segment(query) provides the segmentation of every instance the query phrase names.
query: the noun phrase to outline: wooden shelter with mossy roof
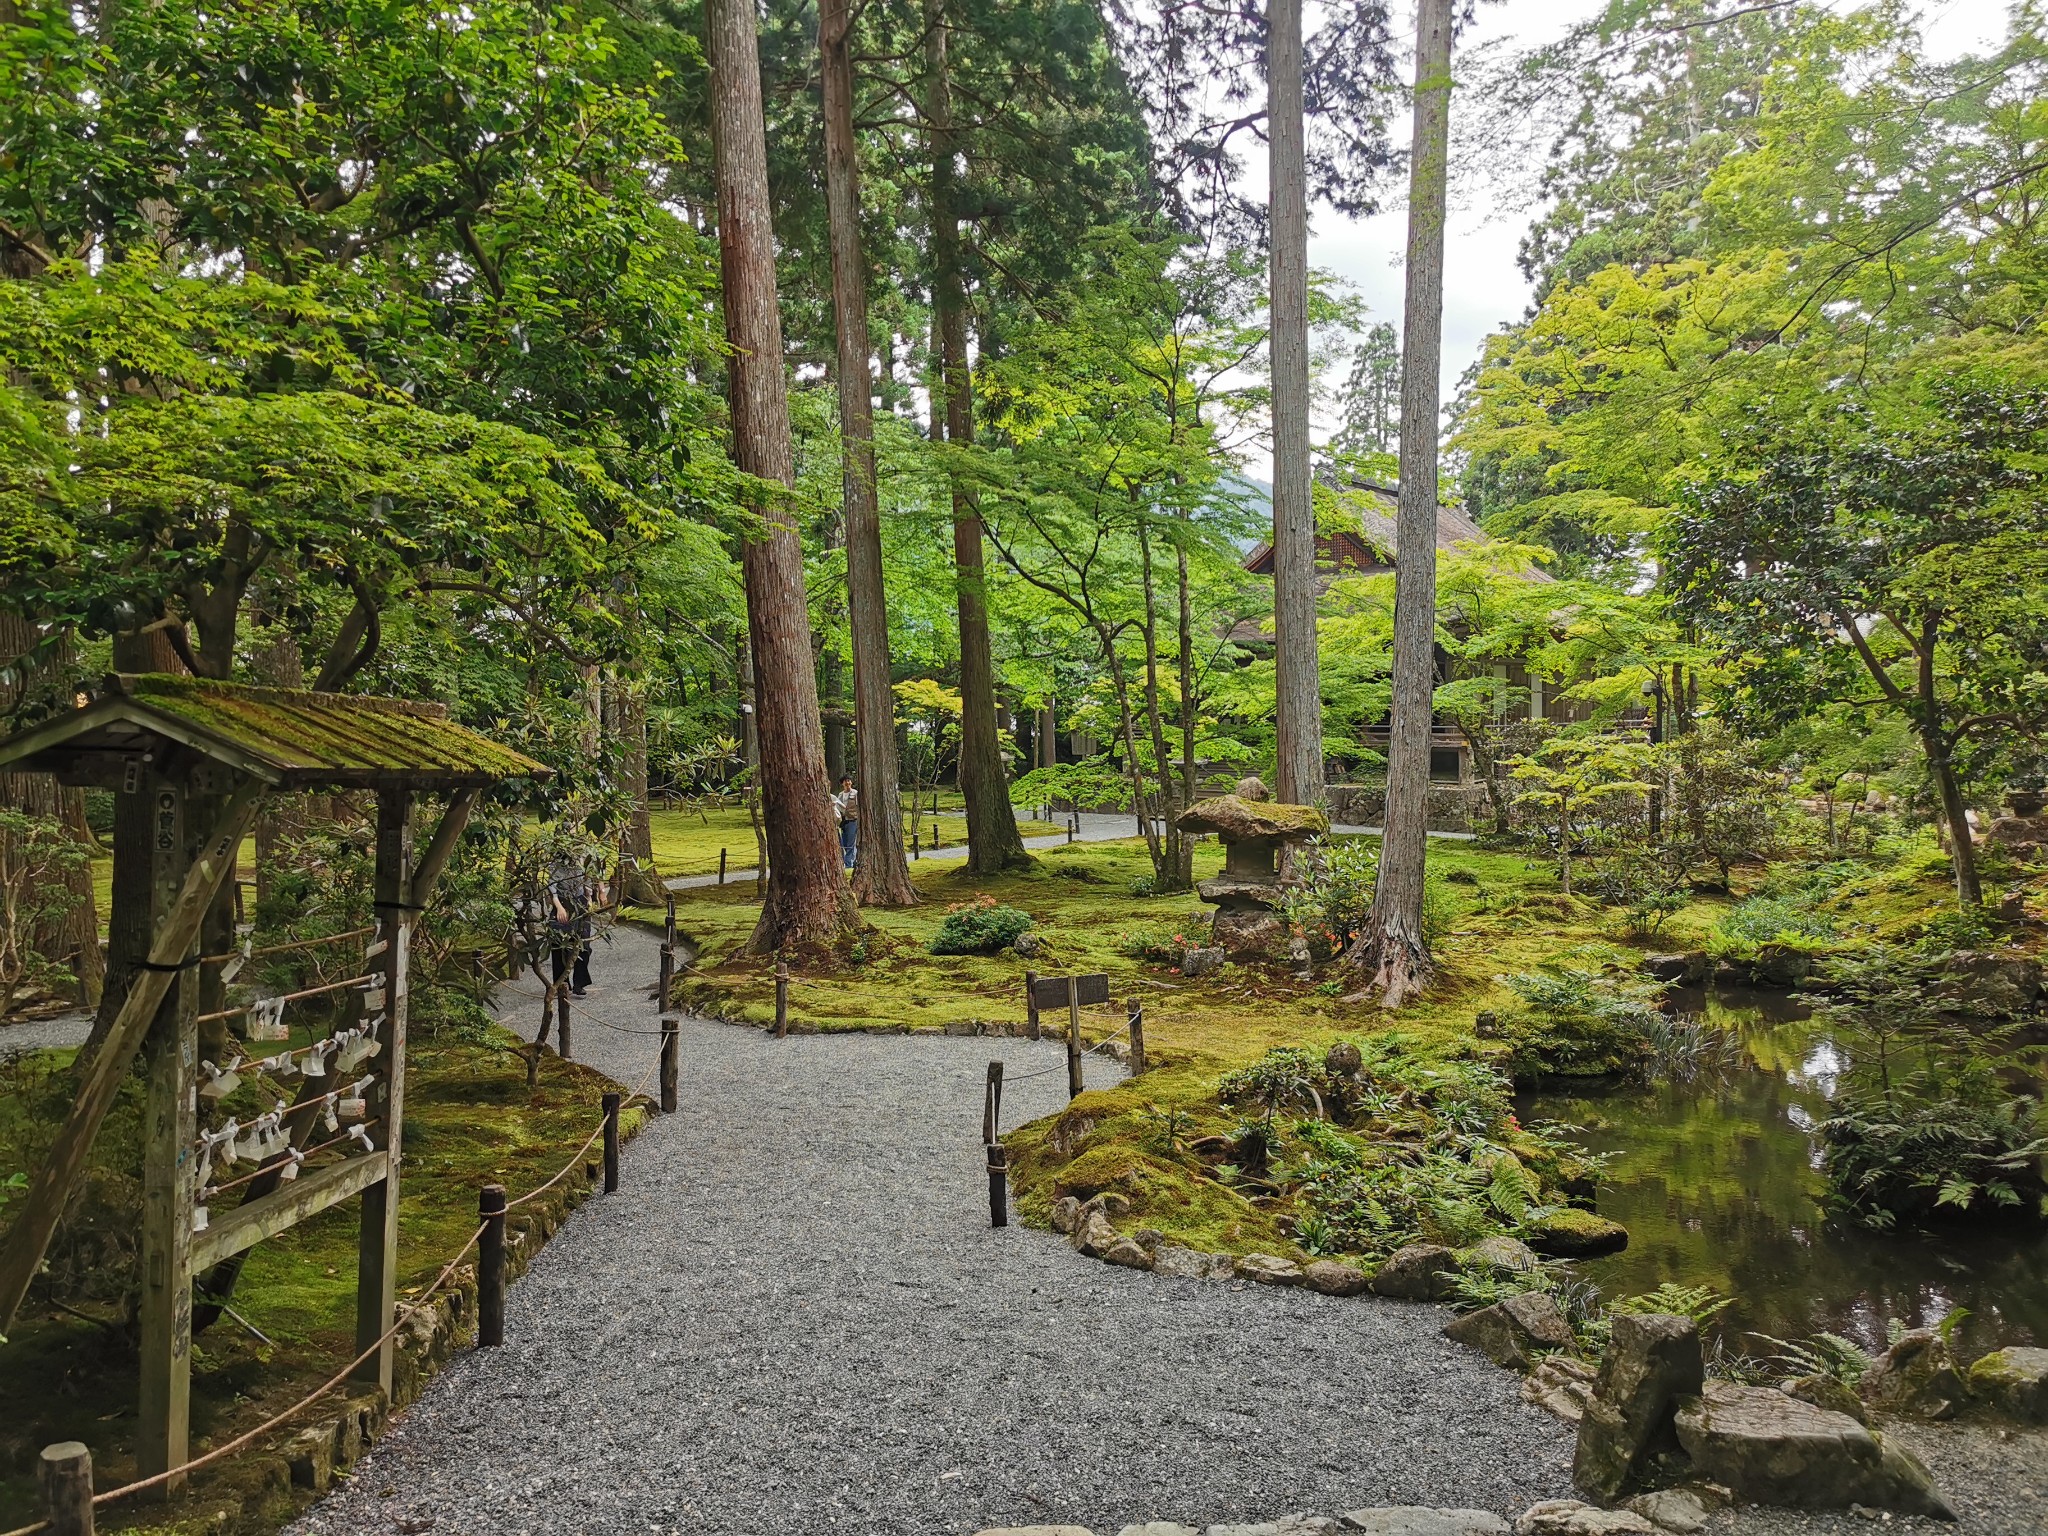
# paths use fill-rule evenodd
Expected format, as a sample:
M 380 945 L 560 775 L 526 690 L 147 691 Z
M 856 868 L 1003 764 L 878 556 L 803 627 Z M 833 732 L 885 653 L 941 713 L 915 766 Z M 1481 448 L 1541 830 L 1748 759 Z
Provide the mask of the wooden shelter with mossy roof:
M 450 720 L 443 706 L 408 701 L 250 687 L 180 676 L 109 676 L 100 697 L 0 742 L 0 770 L 53 773 L 61 782 L 114 792 L 114 883 L 108 993 L 69 1111 L 0 1245 L 0 1333 L 20 1309 L 116 1096 L 139 1052 L 146 1064 L 139 1313 L 141 1384 L 137 1455 L 143 1477 L 174 1473 L 187 1461 L 194 1277 L 234 1265 L 250 1247 L 360 1193 L 356 1377 L 388 1395 L 392 1378 L 410 941 L 413 927 L 481 792 L 504 780 L 545 776 L 547 768 Z M 241 845 L 266 794 L 373 792 L 376 802 L 373 914 L 359 975 L 319 992 L 342 998 L 304 1046 L 292 1046 L 287 996 L 230 1003 L 229 990 L 247 950 L 235 933 L 231 883 Z M 220 1102 L 246 1083 L 275 1102 L 244 1125 L 226 1118 Z M 416 797 L 441 796 L 446 803 L 421 852 L 413 848 Z

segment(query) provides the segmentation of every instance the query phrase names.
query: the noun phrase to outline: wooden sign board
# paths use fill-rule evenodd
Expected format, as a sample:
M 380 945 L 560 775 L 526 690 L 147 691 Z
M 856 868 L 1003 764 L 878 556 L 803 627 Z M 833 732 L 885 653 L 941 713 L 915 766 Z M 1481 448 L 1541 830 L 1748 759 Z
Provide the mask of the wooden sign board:
M 1032 1003 L 1039 1008 L 1065 1007 L 1069 1001 L 1068 986 L 1071 979 L 1075 994 L 1073 1000 L 1081 1006 L 1107 1004 L 1110 1000 L 1109 980 L 1106 973 L 1095 973 L 1071 977 L 1036 977 L 1032 985 Z

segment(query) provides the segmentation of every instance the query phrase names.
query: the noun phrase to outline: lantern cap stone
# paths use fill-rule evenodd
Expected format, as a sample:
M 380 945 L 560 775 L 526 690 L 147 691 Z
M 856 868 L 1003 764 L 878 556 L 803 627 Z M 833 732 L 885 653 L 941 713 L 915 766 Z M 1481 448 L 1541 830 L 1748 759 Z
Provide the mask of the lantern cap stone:
M 1236 793 L 1207 799 L 1192 806 L 1178 818 L 1181 829 L 1192 832 L 1216 834 L 1226 842 L 1263 840 L 1293 842 L 1328 833 L 1330 821 L 1318 807 L 1269 801 L 1256 802 Z

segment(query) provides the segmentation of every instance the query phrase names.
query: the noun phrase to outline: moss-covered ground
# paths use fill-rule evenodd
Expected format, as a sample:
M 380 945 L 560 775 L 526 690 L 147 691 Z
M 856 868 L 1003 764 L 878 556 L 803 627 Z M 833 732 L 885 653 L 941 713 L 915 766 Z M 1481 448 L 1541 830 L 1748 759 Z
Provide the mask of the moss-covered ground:
M 751 869 L 758 855 L 750 814 L 742 806 L 706 807 L 699 809 L 656 810 L 651 814 L 655 868 L 663 877 L 682 877 L 716 874 L 722 849 L 726 852 L 728 869 Z M 935 830 L 939 848 L 959 847 L 966 841 L 966 826 L 958 791 L 923 796 L 928 805 L 936 800 L 937 816 L 927 811 L 917 824 L 921 850 L 932 850 Z M 1026 837 L 1051 835 L 1063 829 L 1051 822 L 1020 820 L 1020 832 Z M 909 823 L 906 803 L 906 830 Z
M 405 1176 L 401 1196 L 401 1297 L 419 1291 L 466 1242 L 475 1228 L 478 1189 L 493 1181 L 520 1193 L 550 1178 L 596 1125 L 607 1080 L 588 1068 L 544 1055 L 537 1088 L 527 1088 L 525 1059 L 511 1035 L 495 1029 L 458 1041 L 415 1040 L 409 1057 Z M 233 1300 L 247 1327 L 224 1317 L 195 1341 L 192 1398 L 194 1454 L 258 1424 L 325 1380 L 352 1356 L 358 1205 L 351 1200 L 252 1250 Z M 41 1515 L 34 1482 L 35 1457 L 47 1443 L 75 1438 L 90 1446 L 100 1488 L 132 1479 L 137 1383 L 134 1343 L 117 1304 L 86 1303 L 69 1313 L 31 1297 L 0 1358 L 0 1530 L 30 1523 Z M 175 1503 L 102 1509 L 99 1529 L 226 1533 L 274 1530 L 293 1506 L 253 1456 L 232 1458 Z M 71 1053 L 51 1052 L 8 1065 L 8 1092 L 0 1095 L 0 1142 L 15 1153 L 45 1138 L 70 1089 L 61 1072 Z M 131 1079 L 101 1141 L 95 1160 L 115 1166 L 137 1142 L 142 1085 Z

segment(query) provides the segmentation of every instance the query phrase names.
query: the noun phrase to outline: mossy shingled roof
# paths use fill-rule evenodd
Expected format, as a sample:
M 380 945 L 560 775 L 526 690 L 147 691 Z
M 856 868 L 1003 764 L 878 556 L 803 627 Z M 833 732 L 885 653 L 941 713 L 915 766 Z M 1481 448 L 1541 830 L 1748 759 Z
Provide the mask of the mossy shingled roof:
M 503 779 L 547 776 L 545 766 L 447 718 L 446 706 L 416 701 L 246 686 L 181 676 L 151 674 L 110 677 L 100 697 L 72 715 L 56 717 L 0 746 L 0 761 L 39 767 L 38 758 L 74 760 L 84 754 L 136 751 L 140 737 L 159 736 L 283 788 L 319 789 L 402 784 L 420 788 L 480 787 Z

